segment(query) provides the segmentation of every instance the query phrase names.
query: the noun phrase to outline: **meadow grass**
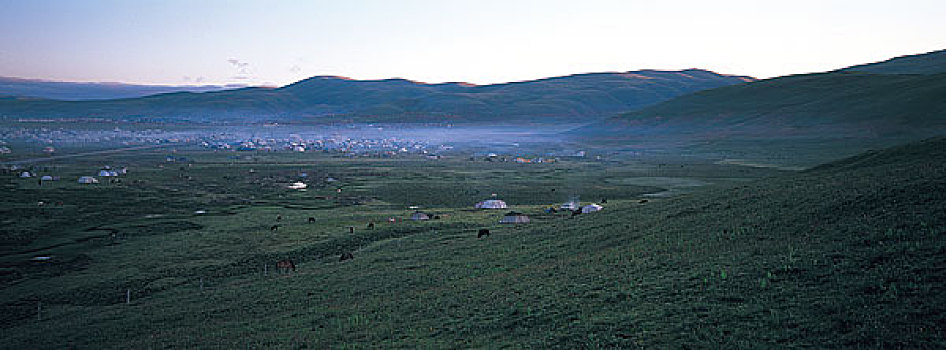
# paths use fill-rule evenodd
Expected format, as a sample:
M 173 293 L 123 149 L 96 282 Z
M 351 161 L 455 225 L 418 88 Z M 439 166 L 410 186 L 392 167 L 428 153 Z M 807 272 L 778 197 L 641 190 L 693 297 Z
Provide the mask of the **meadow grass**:
M 944 235 L 946 228 L 944 169 L 941 140 L 795 173 L 708 163 L 668 166 L 631 160 L 617 164 L 578 160 L 549 164 L 524 165 L 451 159 L 339 159 L 327 155 L 243 154 L 178 150 L 189 162 L 169 164 L 157 150 L 106 159 L 76 159 L 50 166 L 65 177 L 86 174 L 105 162 L 132 167 L 121 183 L 81 185 L 70 179 L 42 185 L 6 174 L 3 200 L 3 239 L 0 337 L 4 348 L 242 347 L 246 348 L 455 347 L 662 347 L 935 347 L 944 345 Z M 494 194 L 534 220 L 528 225 L 502 225 L 497 222 L 505 211 L 474 210 L 471 205 Z M 605 211 L 576 216 L 542 210 L 573 195 L 592 202 L 606 196 Z M 652 179 L 663 175 L 707 183 L 683 194 L 641 202 L 642 194 L 665 191 Z M 410 222 L 411 205 L 441 217 L 437 220 Z M 285 189 L 303 170 L 309 174 L 306 192 Z M 296 273 L 276 272 L 275 261 L 290 258 L 297 262 Z M 475 237 L 481 227 L 492 231 L 488 239 Z M 338 261 L 342 252 L 353 252 L 355 260 Z M 33 256 L 51 256 L 50 261 L 30 261 Z

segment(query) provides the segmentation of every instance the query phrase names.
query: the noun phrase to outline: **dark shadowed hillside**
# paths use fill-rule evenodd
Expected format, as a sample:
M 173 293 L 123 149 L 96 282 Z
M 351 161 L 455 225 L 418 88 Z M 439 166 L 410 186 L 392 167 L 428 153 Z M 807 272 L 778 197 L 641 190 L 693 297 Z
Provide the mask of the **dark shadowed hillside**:
M 619 138 L 623 136 L 656 133 L 761 136 L 825 136 L 829 137 L 886 135 L 924 133 L 946 128 L 946 81 L 946 74 L 928 75 L 893 75 L 851 72 L 834 72 L 783 77 L 741 85 L 708 90 L 684 96 L 647 108 L 608 119 L 600 124 L 580 131 L 588 134 Z
M 578 118 L 596 119 L 663 101 L 689 92 L 752 81 L 746 77 L 721 75 L 704 70 L 644 71 L 621 73 L 592 73 L 513 83 L 478 86 L 458 83 L 428 84 L 399 79 L 360 81 L 336 77 L 314 77 L 278 89 L 252 88 L 206 93 L 176 93 L 121 100 L 68 102 L 34 99 L 0 99 L 0 115 L 6 118 L 25 117 L 88 117 L 113 118 L 148 118 L 164 120 L 190 120 L 236 122 L 268 120 L 302 120 L 312 121 L 345 120 L 372 122 L 470 122 L 521 121 L 540 122 Z
M 894 58 L 880 62 L 855 66 L 843 69 L 847 71 L 853 71 L 888 74 L 931 74 L 946 73 L 946 49 L 922 54 L 908 55 Z

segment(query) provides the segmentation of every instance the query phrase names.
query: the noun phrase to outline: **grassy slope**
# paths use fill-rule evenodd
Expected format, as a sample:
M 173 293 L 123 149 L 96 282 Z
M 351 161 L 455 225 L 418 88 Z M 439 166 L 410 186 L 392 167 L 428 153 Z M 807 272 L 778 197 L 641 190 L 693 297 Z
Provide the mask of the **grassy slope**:
M 946 100 L 941 99 L 946 93 L 946 75 L 889 75 L 862 73 L 835 72 L 783 77 L 741 85 L 707 90 L 684 96 L 638 111 L 615 117 L 580 131 L 589 135 L 620 138 L 624 135 L 654 133 L 697 133 L 709 135 L 722 135 L 733 134 L 759 137 L 800 135 L 829 137 L 895 135 L 899 133 L 926 133 L 931 128 L 946 129 Z
M 854 66 L 843 70 L 888 74 L 931 74 L 946 73 L 946 50 L 940 50 L 922 54 L 902 56 L 880 62 Z
M 569 348 L 603 346 L 642 347 L 809 347 L 869 346 L 936 347 L 945 346 L 946 216 L 946 139 L 937 139 L 841 161 L 791 176 L 772 178 L 733 188 L 712 190 L 645 204 L 621 200 L 599 213 L 571 218 L 535 215 L 533 224 L 516 228 L 495 226 L 492 238 L 476 240 L 474 228 L 446 222 L 414 225 L 408 235 L 377 241 L 356 252 L 356 260 L 339 264 L 333 257 L 303 263 L 296 274 L 265 277 L 251 271 L 210 278 L 206 290 L 199 292 L 195 271 L 221 257 L 207 256 L 204 261 L 137 262 L 132 265 L 143 272 L 183 268 L 188 274 L 150 282 L 155 290 L 126 306 L 119 301 L 52 304 L 41 321 L 26 319 L 5 322 L 1 333 L 6 347 L 102 346 L 111 347 L 214 346 L 323 347 L 351 344 L 404 347 L 532 346 Z M 208 217 L 197 223 L 218 229 L 200 231 L 229 243 L 223 224 L 234 219 Z M 149 238 L 156 249 L 184 249 L 189 243 L 179 235 Z M 34 304 L 20 306 L 30 313 Z M 125 287 L 114 285 L 115 295 Z

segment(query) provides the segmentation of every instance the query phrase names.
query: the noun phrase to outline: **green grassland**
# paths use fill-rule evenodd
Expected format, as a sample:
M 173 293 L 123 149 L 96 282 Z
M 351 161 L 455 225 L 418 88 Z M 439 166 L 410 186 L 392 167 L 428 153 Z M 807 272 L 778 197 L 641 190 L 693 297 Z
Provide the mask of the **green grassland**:
M 34 171 L 62 176 L 62 181 L 43 184 L 3 173 L 4 196 L 0 197 L 0 348 L 90 348 L 239 347 L 250 348 L 457 347 L 574 348 L 599 347 L 687 348 L 828 347 L 892 347 L 925 348 L 946 346 L 946 259 L 946 139 L 935 139 L 885 151 L 874 152 L 800 172 L 699 161 L 595 161 L 571 158 L 554 164 L 520 164 L 473 161 L 461 156 L 437 160 L 410 157 L 391 159 L 344 159 L 325 154 L 212 152 L 180 147 L 173 152 L 187 161 L 165 162 L 170 150 L 145 150 L 36 163 Z M 471 205 L 494 194 L 533 219 L 529 225 L 498 225 L 503 211 L 474 210 Z M 542 211 L 576 194 L 586 203 L 608 198 L 604 211 L 576 216 Z M 130 167 L 120 183 L 76 184 L 77 176 L 92 175 L 105 164 Z M 275 262 L 290 257 L 299 267 L 293 273 L 275 272 Z M 412 205 L 441 219 L 411 222 Z M 306 192 L 284 188 L 308 173 Z M 477 239 L 480 228 L 491 229 L 490 237 Z M 353 252 L 354 260 L 338 261 L 343 252 Z

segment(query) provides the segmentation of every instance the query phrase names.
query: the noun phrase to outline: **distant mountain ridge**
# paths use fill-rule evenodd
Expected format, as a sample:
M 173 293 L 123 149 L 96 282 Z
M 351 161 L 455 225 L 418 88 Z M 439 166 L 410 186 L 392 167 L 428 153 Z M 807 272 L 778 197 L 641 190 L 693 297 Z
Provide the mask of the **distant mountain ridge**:
M 216 91 L 246 87 L 242 85 L 186 85 L 172 86 L 90 82 L 67 82 L 5 77 L 0 77 L 0 96 L 11 97 L 21 97 L 72 101 L 87 100 L 99 100 L 142 97 L 157 94 L 177 92 L 203 92 Z
M 464 122 L 523 121 L 538 122 L 578 118 L 593 120 L 636 109 L 694 91 L 754 81 L 751 77 L 723 75 L 704 70 L 691 69 L 680 71 L 647 70 L 617 73 L 590 73 L 503 84 L 477 85 L 458 83 L 426 84 L 403 79 L 359 80 L 327 76 L 312 77 L 280 88 L 248 88 L 200 93 L 179 92 L 137 98 L 102 101 L 60 101 L 33 99 L 0 99 L 0 118 L 23 117 L 71 117 L 138 118 L 177 120 L 242 122 L 265 120 L 345 120 L 357 122 Z

